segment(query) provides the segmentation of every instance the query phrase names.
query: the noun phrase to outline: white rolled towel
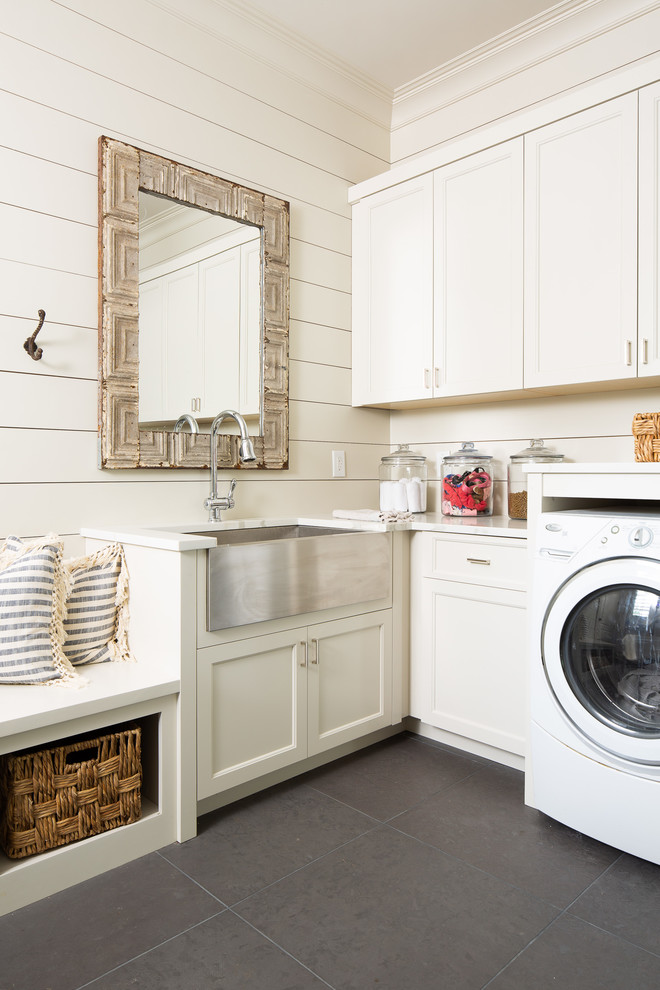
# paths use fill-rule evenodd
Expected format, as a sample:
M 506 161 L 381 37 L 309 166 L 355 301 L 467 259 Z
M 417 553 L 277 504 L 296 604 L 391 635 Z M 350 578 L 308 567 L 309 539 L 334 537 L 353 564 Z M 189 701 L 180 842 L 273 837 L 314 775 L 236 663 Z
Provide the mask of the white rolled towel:
M 406 481 L 408 506 L 409 512 L 422 512 L 422 491 L 420 479 L 413 478 Z
M 380 484 L 380 510 L 386 512 L 394 511 L 395 507 L 394 490 L 395 482 L 389 481 L 382 481 Z
M 401 481 L 393 483 L 393 499 L 394 503 L 393 508 L 395 512 L 407 512 L 409 508 L 408 503 L 407 485 L 405 480 L 401 480 Z

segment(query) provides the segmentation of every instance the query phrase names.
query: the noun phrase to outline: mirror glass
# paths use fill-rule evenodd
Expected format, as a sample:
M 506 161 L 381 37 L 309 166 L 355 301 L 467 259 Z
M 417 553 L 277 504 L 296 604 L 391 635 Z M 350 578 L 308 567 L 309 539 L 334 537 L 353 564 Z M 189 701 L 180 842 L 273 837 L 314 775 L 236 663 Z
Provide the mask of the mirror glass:
M 288 464 L 289 203 L 280 198 L 103 136 L 99 141 L 99 467 L 104 468 L 207 468 L 211 460 L 209 426 L 219 412 L 229 408 L 240 412 L 247 422 L 256 457 L 250 468 L 286 469 Z M 216 450 L 219 468 L 241 468 L 237 438 L 228 424 L 226 433 L 217 435 Z M 200 432 L 188 432 L 198 422 Z M 180 430 L 174 426 L 185 417 Z
M 260 266 L 262 231 L 257 225 L 239 222 L 141 190 L 139 194 L 139 430 L 172 430 L 176 421 L 184 414 L 193 414 L 202 432 L 208 432 L 213 418 L 224 408 L 238 410 L 257 433 L 260 408 L 260 377 L 259 370 L 261 315 Z

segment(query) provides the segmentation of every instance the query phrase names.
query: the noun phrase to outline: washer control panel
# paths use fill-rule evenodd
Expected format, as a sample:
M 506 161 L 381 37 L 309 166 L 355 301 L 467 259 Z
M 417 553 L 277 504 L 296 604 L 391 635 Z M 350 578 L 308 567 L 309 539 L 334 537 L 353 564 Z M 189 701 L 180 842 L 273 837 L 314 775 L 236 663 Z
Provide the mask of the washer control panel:
M 537 555 L 544 557 L 569 558 L 582 551 L 596 559 L 606 556 L 628 555 L 636 551 L 645 552 L 651 547 L 660 554 L 660 513 L 638 511 L 566 510 L 564 511 L 542 513 L 537 520 Z

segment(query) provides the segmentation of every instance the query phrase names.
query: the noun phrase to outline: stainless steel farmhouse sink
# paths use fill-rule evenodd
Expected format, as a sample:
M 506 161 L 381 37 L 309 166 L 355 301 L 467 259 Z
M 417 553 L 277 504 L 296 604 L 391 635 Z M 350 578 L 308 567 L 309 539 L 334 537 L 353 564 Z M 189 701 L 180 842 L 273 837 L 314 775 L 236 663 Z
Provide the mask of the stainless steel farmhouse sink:
M 385 598 L 391 592 L 391 533 L 365 532 L 302 524 L 196 533 L 214 538 L 218 545 L 207 550 L 207 630 L 213 631 L 235 626 Z

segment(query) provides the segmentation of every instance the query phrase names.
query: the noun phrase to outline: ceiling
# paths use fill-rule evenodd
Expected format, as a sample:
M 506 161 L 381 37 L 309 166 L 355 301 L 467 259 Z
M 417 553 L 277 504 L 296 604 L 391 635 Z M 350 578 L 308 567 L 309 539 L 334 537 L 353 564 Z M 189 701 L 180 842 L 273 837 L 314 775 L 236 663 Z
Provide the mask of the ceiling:
M 393 90 L 555 7 L 562 8 L 573 5 L 555 0 L 310 0 L 242 0 L 240 5 L 247 9 L 253 7 L 287 29 L 301 35 L 378 82 L 389 90 Z

